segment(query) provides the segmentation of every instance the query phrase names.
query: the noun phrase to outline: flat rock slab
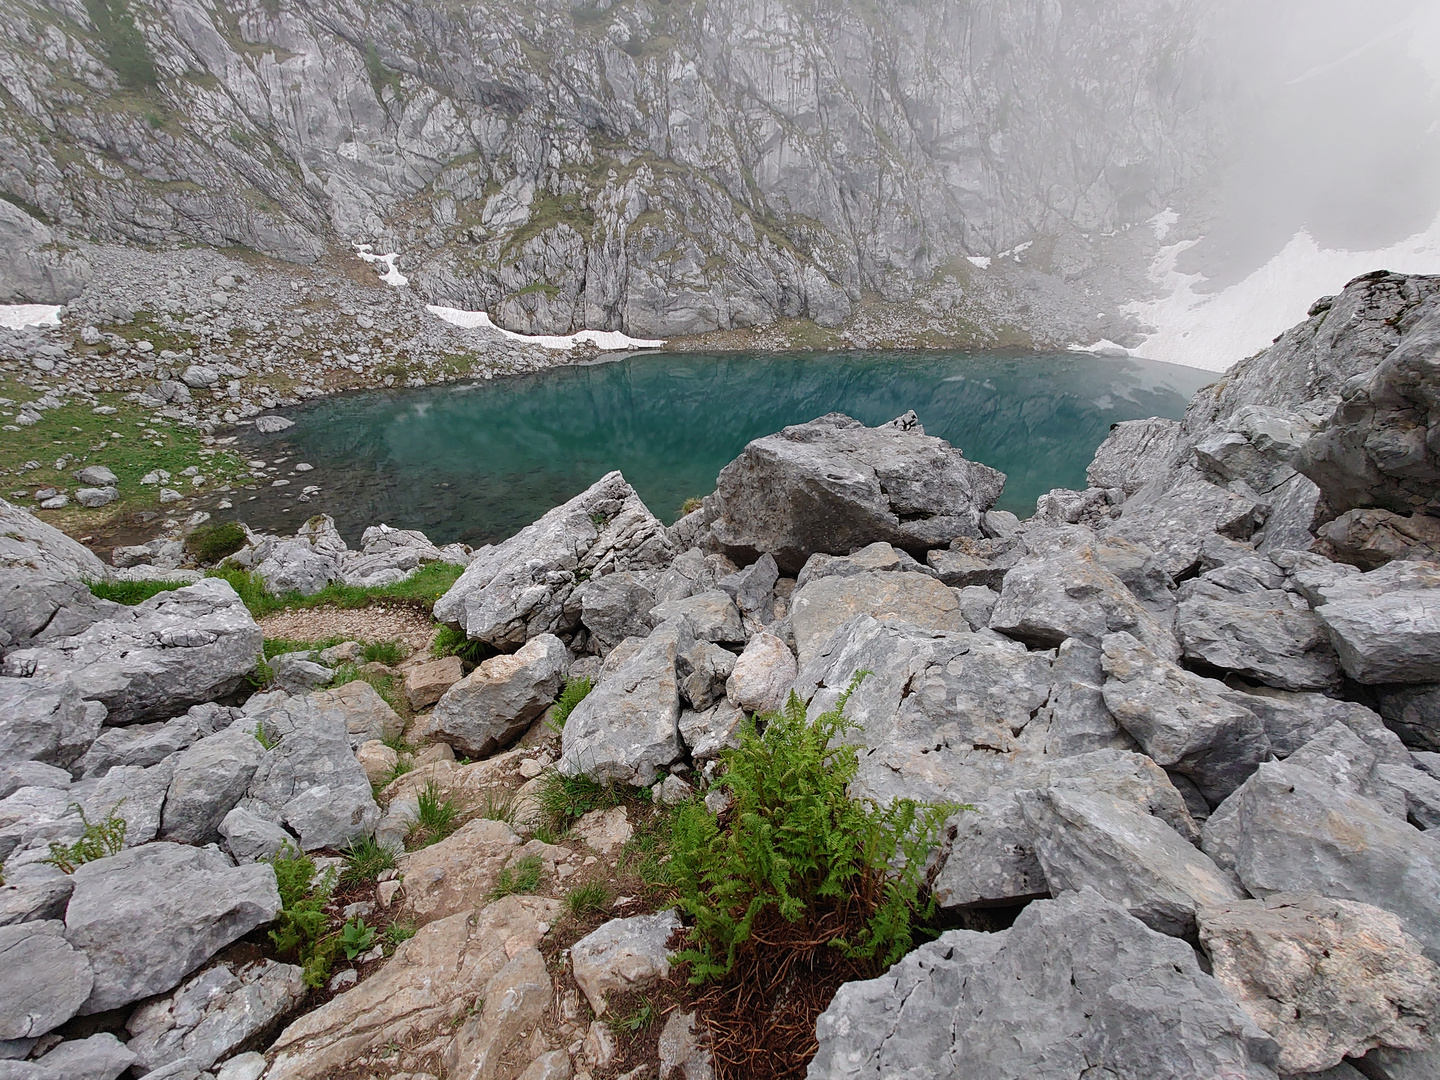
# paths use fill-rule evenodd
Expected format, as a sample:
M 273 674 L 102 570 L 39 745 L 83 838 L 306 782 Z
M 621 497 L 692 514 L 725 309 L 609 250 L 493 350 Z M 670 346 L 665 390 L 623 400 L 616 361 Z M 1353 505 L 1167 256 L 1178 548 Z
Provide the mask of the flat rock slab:
M 449 656 L 416 665 L 407 672 L 405 678 L 405 691 L 411 710 L 418 711 L 435 704 L 449 688 L 464 678 L 463 664 L 458 656 Z
M 476 905 L 486 902 L 500 872 L 512 858 L 522 841 L 505 823 L 477 817 L 449 837 L 400 858 L 398 865 L 403 876 L 405 901 L 419 921 L 427 922 L 460 912 L 473 910 Z
M 807 1071 L 810 1080 L 903 1076 L 912 1080 L 1025 1078 L 1029 1080 L 1077 1080 L 1102 1075 L 1120 1080 L 1194 1080 L 1198 1077 L 1274 1080 L 1275 1043 L 1239 1008 L 1220 985 L 1202 972 L 1189 945 L 1154 931 L 1090 889 L 1029 904 L 1009 930 L 991 934 L 951 930 L 913 952 L 878 979 L 844 984 L 817 1023 L 819 1048 Z
M 859 615 L 867 615 L 879 620 L 909 623 L 928 630 L 961 632 L 969 630 L 955 593 L 935 578 L 916 573 L 894 572 L 869 572 L 848 576 L 831 576 L 808 582 L 796 590 L 791 600 L 790 617 L 795 636 L 799 664 L 802 668 L 815 655 L 835 631 Z
M 654 982 L 667 977 L 670 971 L 668 941 L 682 925 L 675 911 L 671 909 L 655 914 L 610 920 L 574 944 L 571 950 L 572 971 L 575 979 L 597 1016 L 605 1013 L 609 993 L 643 990 Z
M 274 918 L 281 908 L 273 869 L 264 863 L 236 867 L 217 851 L 162 842 L 141 846 L 81 866 L 74 874 L 74 891 L 65 914 L 66 940 L 87 954 L 95 973 L 93 991 L 81 1011 L 89 1015 L 170 990 L 185 976 L 225 946 Z
M 1396 562 L 1365 574 L 1342 577 L 1318 590 L 1316 614 L 1327 628 L 1346 674 L 1356 681 L 1367 684 L 1440 682 L 1440 564 L 1424 562 Z
M 0 927 L 0 1040 L 33 1039 L 50 1031 L 75 1015 L 90 996 L 94 979 L 90 963 L 84 952 L 73 948 L 65 939 L 63 922 L 48 920 L 21 923 Z
M 466 911 L 423 925 L 412 939 L 401 944 L 377 974 L 290 1024 L 273 1044 L 269 1080 L 306 1080 L 343 1071 L 358 1057 L 375 1048 L 454 1032 L 453 1022 L 464 1018 L 468 1009 L 477 1007 L 489 981 L 525 949 L 535 949 L 562 909 L 558 901 L 530 896 L 510 896 L 479 909 Z
M 1176 617 L 1176 630 L 1185 658 L 1222 671 L 1233 672 L 1269 686 L 1292 691 L 1325 690 L 1339 686 L 1340 666 L 1323 623 L 1298 596 L 1281 590 L 1231 591 L 1200 580 L 1185 585 Z
M 1263 1030 L 1275 1038 L 1281 1048 L 1277 1068 L 1283 1073 L 1310 1073 L 1333 1067 L 1346 1057 L 1359 1058 L 1378 1045 L 1405 1050 L 1429 1049 L 1431 1032 L 1440 1010 L 1440 967 L 1425 957 L 1418 942 L 1403 932 L 1398 917 L 1371 905 L 1310 895 L 1274 894 L 1263 900 L 1242 900 L 1200 909 L 1200 941 L 1211 959 L 1216 977 Z

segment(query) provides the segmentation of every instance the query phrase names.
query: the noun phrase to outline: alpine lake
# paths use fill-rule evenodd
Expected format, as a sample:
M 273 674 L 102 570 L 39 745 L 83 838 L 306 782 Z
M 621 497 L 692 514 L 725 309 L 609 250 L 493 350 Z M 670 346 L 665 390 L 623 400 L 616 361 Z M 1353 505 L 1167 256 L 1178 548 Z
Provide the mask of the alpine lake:
M 1028 517 L 1039 496 L 1054 488 L 1085 488 L 1085 467 L 1115 422 L 1158 415 L 1178 419 L 1194 391 L 1217 378 L 1216 373 L 1156 362 L 1079 354 L 857 351 L 812 353 L 636 354 L 617 361 L 559 367 L 534 375 L 328 397 L 286 412 L 295 426 L 275 435 L 245 434 L 236 449 L 280 466 L 290 483 L 233 492 L 234 509 L 216 516 L 241 519 L 254 528 L 290 534 L 312 514 L 329 513 L 352 547 L 369 524 L 420 529 L 439 545 L 459 540 L 475 546 L 503 540 L 610 471 L 619 468 L 658 518 L 673 523 L 686 499 L 713 491 L 718 472 L 751 440 L 831 412 L 842 412 L 873 426 L 914 409 L 927 432 L 961 448 L 967 457 L 1004 471 L 1009 479 L 997 507 Z M 290 473 L 302 461 L 314 470 Z M 301 501 L 306 485 L 320 488 Z

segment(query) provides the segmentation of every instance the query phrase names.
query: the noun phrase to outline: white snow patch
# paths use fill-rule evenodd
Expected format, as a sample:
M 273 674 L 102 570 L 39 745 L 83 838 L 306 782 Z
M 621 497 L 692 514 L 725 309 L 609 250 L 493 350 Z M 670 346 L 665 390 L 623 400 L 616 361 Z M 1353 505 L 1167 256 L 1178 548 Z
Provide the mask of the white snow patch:
M 1217 293 L 1205 294 L 1197 291 L 1205 276 L 1178 272 L 1178 257 L 1199 240 L 1184 241 L 1161 249 L 1151 267 L 1151 278 L 1167 292 L 1161 299 L 1128 303 L 1122 310 L 1155 329 L 1131 355 L 1222 372 L 1238 361 L 1268 346 L 1277 335 L 1304 319 L 1311 304 L 1322 296 L 1338 293 L 1351 278 L 1380 268 L 1402 273 L 1440 273 L 1440 220 L 1439 216 L 1428 229 L 1388 248 L 1357 252 L 1323 248 L 1303 229 L 1280 252 L 1242 281 Z
M 637 339 L 618 331 L 583 330 L 571 335 L 525 335 L 496 326 L 486 312 L 472 311 L 427 304 L 427 310 L 445 322 L 466 329 L 490 329 L 514 340 L 557 350 L 567 350 L 578 344 L 592 344 L 602 351 L 614 351 L 661 348 L 666 344 L 664 339 Z
M 32 326 L 60 326 L 59 314 L 64 306 L 28 304 L 29 305 L 0 305 L 0 327 L 11 329 L 21 329 Z
M 1090 345 L 1070 344 L 1067 349 L 1072 352 L 1085 353 L 1107 358 L 1126 358 L 1131 355 L 1130 350 L 1108 339 L 1102 339 Z
M 355 245 L 358 257 L 371 264 L 381 263 L 387 268 L 380 276 L 382 281 L 396 288 L 408 285 L 408 278 L 399 271 L 395 265 L 396 260 L 400 257 L 398 253 L 394 252 L 382 255 L 373 254 L 372 245 L 366 244 Z
M 987 257 L 970 256 L 966 260 L 979 269 L 988 269 L 991 264 L 991 258 Z
M 1151 227 L 1156 240 L 1162 242 L 1167 238 L 1172 227 L 1180 221 L 1179 214 L 1172 209 L 1168 208 L 1153 217 L 1147 222 Z
M 1020 257 L 1033 246 L 1033 241 L 1028 241 L 1006 250 L 998 253 L 997 258 L 1014 258 L 1015 261 L 1020 261 Z

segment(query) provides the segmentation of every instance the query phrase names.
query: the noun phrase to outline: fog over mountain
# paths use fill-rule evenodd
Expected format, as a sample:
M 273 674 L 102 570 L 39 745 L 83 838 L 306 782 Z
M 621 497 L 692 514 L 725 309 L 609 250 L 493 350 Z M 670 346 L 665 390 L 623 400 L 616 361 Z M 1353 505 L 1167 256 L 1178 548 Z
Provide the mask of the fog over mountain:
M 877 311 L 933 326 L 938 339 L 1054 344 L 1107 339 L 1161 358 L 1187 360 L 1188 318 L 1306 232 L 1318 248 L 1374 252 L 1427 231 L 1440 208 L 1436 12 L 1421 0 L 1233 3 L 1196 0 L 934 0 L 889 4 L 804 0 L 551 0 L 457 4 L 291 0 L 5 0 L 0 6 L 1 299 L 63 302 L 89 274 L 80 241 L 240 245 L 295 263 L 348 261 L 352 242 L 396 252 L 409 285 L 426 301 L 490 313 L 503 328 L 556 335 L 589 328 L 668 338 L 803 319 L 834 329 Z M 1286 307 L 1227 321 L 1267 324 L 1261 345 L 1297 315 Z M 1165 264 L 1163 245 L 1189 244 Z

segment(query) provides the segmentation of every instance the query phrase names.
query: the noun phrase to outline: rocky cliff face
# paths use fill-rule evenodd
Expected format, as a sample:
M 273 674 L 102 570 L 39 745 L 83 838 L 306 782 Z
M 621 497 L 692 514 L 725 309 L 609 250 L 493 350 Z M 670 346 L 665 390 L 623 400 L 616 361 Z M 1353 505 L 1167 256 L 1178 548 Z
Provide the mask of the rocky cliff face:
M 530 332 L 565 332 L 587 326 L 662 336 L 748 326 L 800 315 L 834 326 L 865 296 L 901 301 L 939 276 L 969 272 L 962 256 L 991 256 L 1038 238 L 1108 232 L 1151 216 L 1206 165 L 1212 137 L 1195 0 L 1070 0 L 840 5 L 812 0 L 604 0 L 466 4 L 281 0 L 17 0 L 0 11 L 0 193 L 11 203 L 0 223 L 10 264 L 2 275 L 13 297 L 65 296 L 84 271 L 66 263 L 66 237 L 247 246 L 295 261 L 317 260 L 335 240 L 395 244 L 414 285 L 430 298 L 492 311 L 503 326 Z

